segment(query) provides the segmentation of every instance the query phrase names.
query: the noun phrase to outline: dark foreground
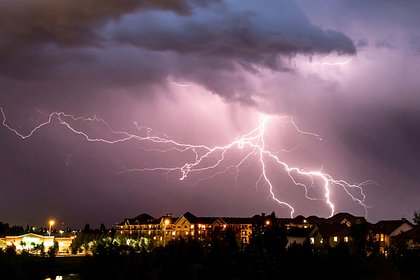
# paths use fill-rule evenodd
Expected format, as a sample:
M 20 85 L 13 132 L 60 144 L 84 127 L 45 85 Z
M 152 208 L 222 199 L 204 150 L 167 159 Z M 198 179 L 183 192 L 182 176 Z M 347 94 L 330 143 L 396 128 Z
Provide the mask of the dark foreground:
M 180 240 L 169 244 L 165 247 L 157 247 L 151 252 L 121 251 L 121 248 L 102 248 L 92 256 L 66 257 L 42 257 L 26 255 L 0 254 L 0 279 L 45 279 L 49 277 L 53 279 L 58 275 L 78 274 L 78 278 L 70 279 L 306 279 L 420 279 L 420 259 L 418 250 L 413 251 L 408 254 L 386 258 L 380 255 L 366 257 L 354 251 L 342 244 L 322 251 L 316 250 L 309 245 L 293 245 L 285 249 L 283 245 L 272 242 L 268 244 L 251 245 L 244 249 L 238 247 L 234 241 L 224 240 L 216 240 L 205 245 L 193 240 L 188 241 Z

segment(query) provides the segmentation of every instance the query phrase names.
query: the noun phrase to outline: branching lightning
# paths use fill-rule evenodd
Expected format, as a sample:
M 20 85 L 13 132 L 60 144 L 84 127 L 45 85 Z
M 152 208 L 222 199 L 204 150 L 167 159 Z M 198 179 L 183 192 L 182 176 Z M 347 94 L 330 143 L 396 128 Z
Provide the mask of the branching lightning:
M 231 170 L 236 170 L 236 180 L 239 175 L 240 168 L 245 168 L 254 158 L 260 169 L 260 176 L 256 182 L 256 186 L 262 183 L 268 187 L 271 198 L 281 206 L 289 208 L 291 217 L 295 214 L 295 209 L 289 202 L 281 200 L 276 193 L 276 188 L 269 173 L 268 166 L 274 164 L 279 170 L 283 170 L 295 186 L 304 189 L 306 199 L 323 201 L 330 210 L 331 217 L 335 212 L 335 206 L 332 200 L 331 193 L 334 187 L 343 189 L 350 199 L 361 206 L 367 216 L 367 207 L 364 202 L 366 197 L 363 190 L 364 185 L 371 183 L 371 181 L 366 181 L 359 184 L 352 184 L 340 179 L 336 179 L 321 170 L 307 170 L 290 165 L 281 159 L 278 154 L 270 151 L 267 147 L 265 139 L 268 122 L 281 121 L 287 121 L 298 133 L 315 137 L 321 140 L 319 135 L 301 130 L 290 116 L 281 117 L 277 116 L 261 115 L 257 127 L 226 145 L 211 147 L 204 145 L 196 145 L 181 143 L 171 139 L 152 135 L 151 129 L 134 123 L 138 134 L 115 130 L 105 121 L 95 116 L 90 118 L 78 117 L 62 112 L 54 112 L 48 115 L 47 120 L 34 127 L 29 133 L 25 134 L 8 125 L 5 113 L 0 106 L 0 111 L 3 118 L 2 125 L 22 139 L 26 139 L 32 136 L 39 130 L 55 121 L 86 140 L 90 142 L 98 142 L 113 145 L 124 142 L 131 141 L 147 142 L 162 145 L 163 149 L 151 149 L 147 151 L 164 152 L 174 151 L 181 153 L 191 153 L 191 159 L 176 166 L 151 167 L 143 168 L 133 168 L 120 171 L 120 174 L 132 172 L 164 172 L 168 174 L 173 172 L 179 174 L 179 180 L 186 180 L 190 174 L 204 172 L 212 172 L 210 176 L 200 179 L 197 183 L 214 177 Z M 86 122 L 101 125 L 111 137 L 105 138 L 94 137 L 81 129 L 77 129 L 73 123 L 84 123 Z M 227 153 L 234 150 L 242 150 L 247 151 L 233 164 L 226 164 Z M 322 197 L 316 197 L 309 195 L 311 188 L 318 188 L 322 193 Z M 304 182 L 309 180 L 310 184 Z

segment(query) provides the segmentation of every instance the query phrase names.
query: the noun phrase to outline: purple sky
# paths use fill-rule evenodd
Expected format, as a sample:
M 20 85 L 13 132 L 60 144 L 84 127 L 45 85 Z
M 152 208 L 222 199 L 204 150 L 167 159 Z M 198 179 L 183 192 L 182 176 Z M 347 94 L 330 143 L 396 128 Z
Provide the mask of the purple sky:
M 95 116 L 107 121 L 114 130 L 145 136 L 146 129 L 137 130 L 134 123 L 152 128 L 151 135 L 194 145 L 220 146 L 228 144 L 257 127 L 260 115 L 291 116 L 300 130 L 318 134 L 322 141 L 311 135 L 298 133 L 290 122 L 270 121 L 265 132 L 266 148 L 292 166 L 306 170 L 321 170 L 335 178 L 356 184 L 368 180 L 377 182 L 364 187 L 367 220 L 411 218 L 414 210 L 420 209 L 419 171 L 420 165 L 420 5 L 419 1 L 309 0 L 286 1 L 184 0 L 169 1 L 133 0 L 116 1 L 8 0 L 0 2 L 0 104 L 7 118 L 7 124 L 23 135 L 48 119 L 50 112 L 62 112 L 87 118 Z M 258 213 L 275 211 L 278 216 L 289 217 L 291 209 L 280 205 L 271 198 L 268 184 L 259 180 L 262 170 L 258 155 L 253 155 L 240 168 L 221 172 L 245 156 L 250 149 L 232 148 L 219 168 L 193 173 L 180 182 L 180 171 L 166 173 L 159 171 L 120 173 L 126 169 L 181 166 L 194 160 L 193 152 L 180 153 L 173 150 L 163 153 L 155 150 L 172 148 L 167 144 L 156 145 L 146 141 L 128 141 L 116 144 L 93 143 L 74 133 L 54 119 L 52 123 L 38 130 L 30 138 L 22 139 L 4 126 L 0 126 L 0 221 L 16 224 L 46 225 L 48 218 L 53 217 L 67 225 L 79 226 L 87 222 L 95 226 L 102 222 L 110 225 L 143 212 L 156 216 L 168 213 L 179 215 L 187 211 L 204 216 L 251 216 Z M 282 168 L 269 161 L 267 169 L 276 197 L 293 205 L 296 214 L 330 216 L 327 201 L 306 199 L 304 189 L 294 185 Z M 339 187 L 330 185 L 330 196 L 337 212 L 349 212 L 355 215 L 364 215 L 366 210 Z M 117 138 L 101 124 L 72 122 L 75 128 L 94 137 L 112 140 Z M 321 199 L 323 195 L 321 181 L 315 180 L 309 195 Z

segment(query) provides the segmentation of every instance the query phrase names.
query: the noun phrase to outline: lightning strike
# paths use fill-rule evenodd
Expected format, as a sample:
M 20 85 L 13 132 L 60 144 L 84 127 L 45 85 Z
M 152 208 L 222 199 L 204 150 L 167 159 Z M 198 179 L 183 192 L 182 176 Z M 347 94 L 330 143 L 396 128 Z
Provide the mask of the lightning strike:
M 321 65 L 335 66 L 338 65 L 345 65 L 349 63 L 354 59 L 351 58 L 349 59 L 344 61 L 328 62 L 323 62 L 319 64 Z
M 152 131 L 149 127 L 140 126 L 135 121 L 134 126 L 138 134 L 115 130 L 104 120 L 95 116 L 90 118 L 78 117 L 62 112 L 54 112 L 48 115 L 47 120 L 34 127 L 29 133 L 24 134 L 7 124 L 6 114 L 0 106 L 0 111 L 3 118 L 3 126 L 24 140 L 32 136 L 39 130 L 55 121 L 89 142 L 97 142 L 114 145 L 129 141 L 147 142 L 171 147 L 144 150 L 165 153 L 170 151 L 180 153 L 191 153 L 191 159 L 176 166 L 133 168 L 122 170 L 119 174 L 134 172 L 163 172 L 167 174 L 175 172 L 179 174 L 179 180 L 186 180 L 190 174 L 205 172 L 214 172 L 209 176 L 199 179 L 196 183 L 213 178 L 231 170 L 236 170 L 235 181 L 238 177 L 240 168 L 244 168 L 250 165 L 251 160 L 256 159 L 260 169 L 260 175 L 255 184 L 256 188 L 261 183 L 268 187 L 271 198 L 281 206 L 289 209 L 292 218 L 296 210 L 291 204 L 278 197 L 276 187 L 268 171 L 268 164 L 274 164 L 279 170 L 283 170 L 296 187 L 303 188 L 307 199 L 323 201 L 330 210 L 330 217 L 335 214 L 335 205 L 332 200 L 331 195 L 333 188 L 340 188 L 356 203 L 362 207 L 367 215 L 367 207 L 364 202 L 366 197 L 363 188 L 366 184 L 371 184 L 371 181 L 366 181 L 359 184 L 352 184 L 340 179 L 336 179 L 321 170 L 307 170 L 290 165 L 281 159 L 277 153 L 271 152 L 267 147 L 265 139 L 267 123 L 277 121 L 286 121 L 294 128 L 297 133 L 321 139 L 319 135 L 301 130 L 290 116 L 280 116 L 260 115 L 258 126 L 230 143 L 222 146 L 211 147 L 204 145 L 195 145 L 178 142 L 169 138 L 152 135 Z M 105 128 L 107 133 L 113 137 L 103 138 L 90 136 L 88 132 L 78 129 L 71 123 L 92 123 Z M 223 166 L 229 153 L 235 150 L 245 150 L 244 155 L 238 159 L 236 163 Z M 309 196 L 311 188 L 316 188 L 323 193 L 321 197 Z M 302 182 L 306 180 L 311 184 Z

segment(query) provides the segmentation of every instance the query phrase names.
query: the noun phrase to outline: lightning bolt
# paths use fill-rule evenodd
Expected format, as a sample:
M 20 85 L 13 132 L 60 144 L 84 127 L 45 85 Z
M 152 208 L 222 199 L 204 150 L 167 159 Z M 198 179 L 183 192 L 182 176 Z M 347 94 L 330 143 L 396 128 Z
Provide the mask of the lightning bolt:
M 332 187 L 341 188 L 352 200 L 363 208 L 367 217 L 367 207 L 364 202 L 366 198 L 363 187 L 374 182 L 369 180 L 358 184 L 352 184 L 340 179 L 336 179 L 321 170 L 307 170 L 290 165 L 281 159 L 279 155 L 270 151 L 267 147 L 265 139 L 268 122 L 279 121 L 287 121 L 298 133 L 311 136 L 321 140 L 319 135 L 301 130 L 290 116 L 283 116 L 261 115 L 257 127 L 226 145 L 211 147 L 204 145 L 195 145 L 178 142 L 169 138 L 152 135 L 152 131 L 149 127 L 140 126 L 135 121 L 134 126 L 138 134 L 115 130 L 106 121 L 95 116 L 88 118 L 78 117 L 62 112 L 54 112 L 48 115 L 47 120 L 34 127 L 29 133 L 24 134 L 7 124 L 6 115 L 0 106 L 0 111 L 3 118 L 3 126 L 24 140 L 32 136 L 39 130 L 55 121 L 86 140 L 90 142 L 98 142 L 112 145 L 129 141 L 148 142 L 163 146 L 169 146 L 169 148 L 145 149 L 145 150 L 165 153 L 171 151 L 182 153 L 192 153 L 192 159 L 177 166 L 133 168 L 123 170 L 118 173 L 143 172 L 159 171 L 168 174 L 174 172 L 179 174 L 179 180 L 185 180 L 191 174 L 211 171 L 212 175 L 198 180 L 196 184 L 234 169 L 236 173 L 235 180 L 239 175 L 239 168 L 248 166 L 253 158 L 258 161 L 261 173 L 255 185 L 256 187 L 263 182 L 268 188 L 271 198 L 281 206 L 290 209 L 290 217 L 294 216 L 295 208 L 289 203 L 280 199 L 276 194 L 275 187 L 269 175 L 268 168 L 268 163 L 274 163 L 277 168 L 284 171 L 295 186 L 303 188 L 307 199 L 323 201 L 330 210 L 330 217 L 335 214 L 335 206 L 331 197 Z M 106 138 L 94 137 L 81 129 L 77 129 L 73 123 L 87 123 L 102 126 L 110 136 Z M 223 167 L 229 152 L 234 150 L 240 150 L 245 151 L 236 163 Z M 323 193 L 321 197 L 310 196 L 308 191 L 312 188 L 317 188 Z M 310 181 L 309 185 L 303 181 Z
M 349 59 L 344 61 L 330 62 L 326 62 L 318 63 L 321 65 L 335 66 L 338 65 L 345 65 L 351 62 L 352 60 L 352 58 Z

